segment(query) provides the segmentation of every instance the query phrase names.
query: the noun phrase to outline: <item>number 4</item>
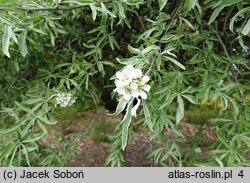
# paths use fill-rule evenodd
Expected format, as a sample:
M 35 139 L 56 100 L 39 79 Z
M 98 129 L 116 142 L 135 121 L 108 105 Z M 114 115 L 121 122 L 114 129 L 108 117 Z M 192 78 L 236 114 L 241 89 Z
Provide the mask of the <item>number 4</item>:
M 238 175 L 239 176 L 242 178 L 244 177 L 243 172 L 243 170 L 241 170 Z

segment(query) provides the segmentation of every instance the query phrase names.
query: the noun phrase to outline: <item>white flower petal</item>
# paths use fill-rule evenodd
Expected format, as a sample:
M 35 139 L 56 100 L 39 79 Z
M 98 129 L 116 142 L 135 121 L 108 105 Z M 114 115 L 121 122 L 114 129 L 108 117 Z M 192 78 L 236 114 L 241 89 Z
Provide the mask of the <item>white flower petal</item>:
M 131 92 L 132 96 L 136 98 L 140 96 L 140 92 L 137 90 L 132 90 Z
M 136 79 L 142 76 L 142 71 L 139 69 L 131 69 L 130 72 L 131 78 Z
M 140 94 L 141 98 L 146 100 L 147 99 L 147 95 L 145 91 L 141 91 Z
M 75 98 L 72 97 L 74 96 L 70 93 L 60 93 L 56 95 L 56 103 L 62 107 L 71 106 L 74 102 L 75 104 Z
M 124 87 L 118 87 L 120 88 L 116 88 L 116 93 L 117 91 L 120 95 L 124 95 L 126 92 L 126 91 Z
M 116 76 L 119 80 L 120 79 L 123 77 L 123 73 L 119 71 L 117 73 L 116 71 Z
M 150 77 L 146 75 L 142 77 L 142 80 L 145 84 L 146 83 L 150 80 Z
M 126 66 L 125 69 L 128 70 L 134 70 L 135 69 L 133 65 L 130 64 Z
M 121 87 L 125 86 L 125 84 L 123 80 L 115 80 L 116 87 Z
M 131 65 L 132 66 L 126 66 L 122 71 L 123 74 L 126 75 L 130 75 L 131 73 L 134 69 L 135 68 Z
M 137 99 L 137 104 L 133 107 L 131 111 L 131 115 L 136 117 L 136 115 L 137 117 L 136 112 L 140 105 L 141 100 L 139 99 Z
M 127 101 L 128 101 L 132 98 L 131 94 L 127 93 L 126 92 L 123 96 L 123 98 Z
M 131 83 L 130 88 L 133 90 L 137 90 L 138 86 L 136 83 Z
M 133 79 L 129 79 L 122 81 L 124 82 L 124 86 L 126 86 L 130 84 L 132 80 Z
M 135 69 L 135 74 L 137 79 L 138 78 L 142 77 L 142 71 L 139 69 Z
M 143 86 L 143 90 L 145 90 L 146 92 L 150 92 L 149 91 L 151 87 L 151 86 L 147 84 Z

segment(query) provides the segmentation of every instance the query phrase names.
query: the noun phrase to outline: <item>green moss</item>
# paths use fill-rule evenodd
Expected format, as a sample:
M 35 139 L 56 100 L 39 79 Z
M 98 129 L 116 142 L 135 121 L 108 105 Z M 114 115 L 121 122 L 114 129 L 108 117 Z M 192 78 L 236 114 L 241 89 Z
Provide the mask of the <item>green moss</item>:
M 202 107 L 193 107 L 189 109 L 190 110 L 185 111 L 185 115 L 186 117 L 189 121 L 191 123 L 199 124 L 204 123 L 206 122 L 214 116 L 213 111 L 209 109 Z

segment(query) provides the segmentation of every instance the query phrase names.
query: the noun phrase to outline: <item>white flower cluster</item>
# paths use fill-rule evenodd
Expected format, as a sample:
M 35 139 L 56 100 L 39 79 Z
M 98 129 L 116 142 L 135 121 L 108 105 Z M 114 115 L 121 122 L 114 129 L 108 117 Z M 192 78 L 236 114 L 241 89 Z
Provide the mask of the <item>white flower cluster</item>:
M 115 82 L 116 88 L 113 90 L 123 97 L 124 100 L 129 101 L 134 98 L 138 99 L 137 100 L 137 104 L 133 107 L 131 111 L 131 115 L 136 117 L 136 112 L 140 105 L 141 101 L 139 97 L 144 100 L 147 99 L 147 93 L 150 89 L 150 85 L 147 84 L 150 79 L 150 77 L 146 75 L 143 75 L 142 71 L 139 69 L 134 68 L 132 65 L 127 65 L 125 68 L 120 71 L 119 70 L 116 74 L 116 78 Z
M 72 106 L 71 105 L 75 103 L 75 98 L 72 97 L 74 96 L 70 93 L 60 93 L 56 94 L 56 101 L 58 105 L 59 103 L 60 107 Z
M 149 76 L 145 75 L 143 75 L 142 71 L 139 69 L 134 68 L 132 65 L 127 65 L 122 71 L 118 71 L 116 74 L 116 78 L 115 82 L 116 88 L 113 90 L 118 93 L 127 101 L 131 100 L 133 97 L 136 98 L 140 97 L 143 99 L 147 99 L 147 93 L 150 89 L 150 85 L 147 84 L 150 78 Z

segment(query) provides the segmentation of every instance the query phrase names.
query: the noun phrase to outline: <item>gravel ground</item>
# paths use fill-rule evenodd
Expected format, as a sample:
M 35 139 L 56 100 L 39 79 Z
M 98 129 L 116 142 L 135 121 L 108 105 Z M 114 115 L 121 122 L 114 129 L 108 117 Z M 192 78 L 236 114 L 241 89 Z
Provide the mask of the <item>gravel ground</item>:
M 76 150 L 77 152 L 75 157 L 68 160 L 68 166 L 83 167 L 101 167 L 106 166 L 105 161 L 108 156 L 111 145 L 109 141 L 104 139 L 98 140 L 98 138 L 106 137 L 112 133 L 116 125 L 114 123 L 121 120 L 121 116 L 114 117 L 107 115 L 107 111 L 103 108 L 99 108 L 99 109 L 86 112 L 83 116 L 75 116 L 71 122 L 70 126 L 65 130 L 59 122 L 56 128 L 49 130 L 49 134 L 46 139 L 41 140 L 40 142 L 45 145 L 58 149 L 61 145 L 55 135 L 56 131 L 61 131 L 67 139 L 69 139 L 76 144 Z M 126 164 L 127 167 L 137 167 L 158 166 L 160 165 L 156 165 L 148 159 L 149 152 L 161 146 L 159 142 L 154 141 L 150 141 L 148 135 L 141 129 L 136 129 L 136 133 L 134 133 L 132 137 L 129 141 L 125 152 L 124 152 Z M 185 120 L 184 119 L 181 123 L 180 129 L 186 137 L 190 137 L 196 133 L 196 128 Z M 206 131 L 210 133 L 205 136 L 211 138 L 210 136 L 216 140 L 212 130 L 212 133 L 210 129 Z M 182 145 L 188 145 L 193 142 L 187 142 L 184 140 Z M 206 151 L 203 155 L 201 152 L 198 156 L 202 156 L 206 157 Z M 176 138 L 170 134 L 169 134 L 169 138 Z M 96 137 L 92 134 L 97 134 L 100 135 Z

